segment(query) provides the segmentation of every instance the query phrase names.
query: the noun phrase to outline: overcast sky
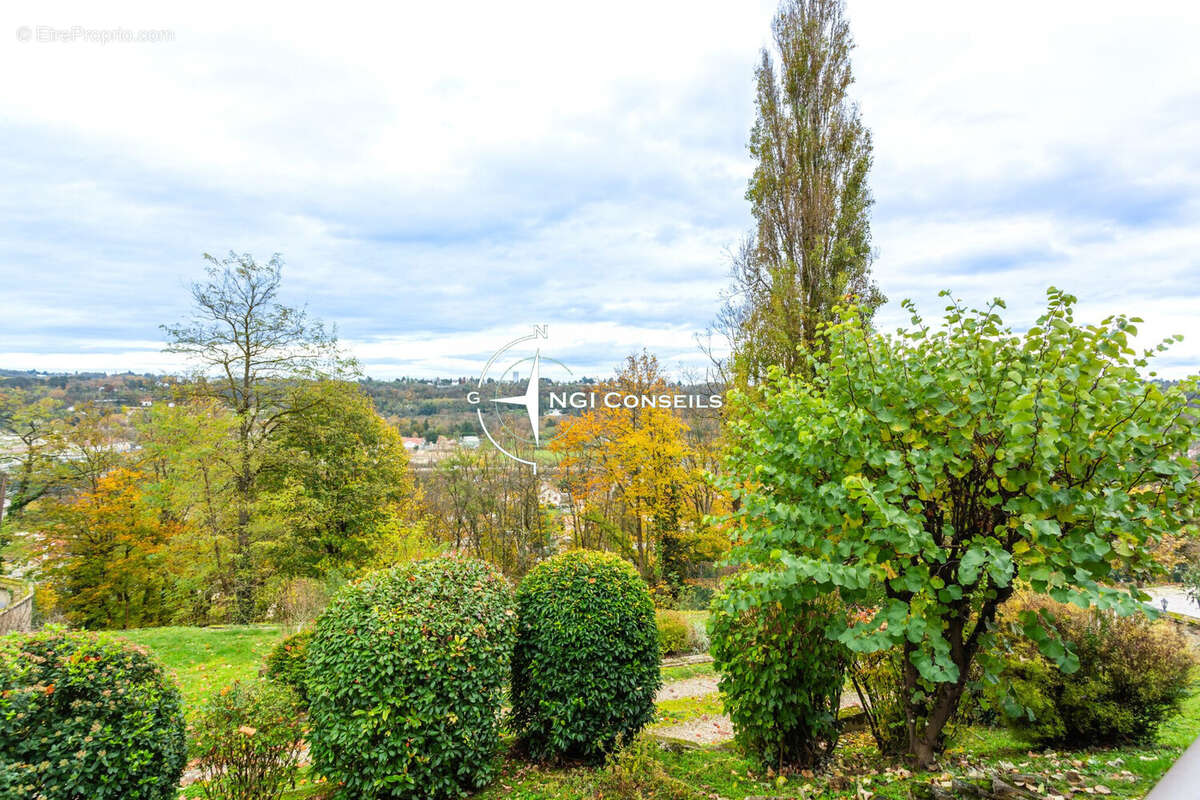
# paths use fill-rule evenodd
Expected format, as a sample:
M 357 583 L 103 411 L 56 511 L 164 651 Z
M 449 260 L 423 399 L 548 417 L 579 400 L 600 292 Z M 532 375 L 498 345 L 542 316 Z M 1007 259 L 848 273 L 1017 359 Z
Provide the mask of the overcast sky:
M 583 374 L 607 373 L 627 352 L 646 346 L 674 369 L 703 363 L 693 338 L 711 322 L 727 280 L 729 249 L 752 224 L 744 188 L 752 167 L 744 144 L 752 121 L 753 66 L 770 33 L 774 2 L 700 2 L 325 4 L 204 3 L 186 12 L 159 4 L 8 2 L 0 15 L 0 367 L 53 370 L 178 370 L 158 327 L 187 313 L 189 283 L 203 275 L 202 252 L 283 253 L 286 299 L 335 324 L 373 377 L 472 375 L 498 346 L 540 322 L 549 325 L 555 355 Z M 857 99 L 875 140 L 874 276 L 891 300 L 880 315 L 887 328 L 905 321 L 898 301 L 912 297 L 929 318 L 941 313 L 937 291 L 947 288 L 974 304 L 1002 295 L 1016 327 L 1032 323 L 1051 284 L 1076 294 L 1087 321 L 1122 311 L 1144 317 L 1143 342 L 1182 332 L 1160 371 L 1178 377 L 1200 366 L 1200 3 L 897 3 L 892 0 L 849 0 Z M 38 27 L 169 31 L 157 42 L 38 41 L 52 35 Z

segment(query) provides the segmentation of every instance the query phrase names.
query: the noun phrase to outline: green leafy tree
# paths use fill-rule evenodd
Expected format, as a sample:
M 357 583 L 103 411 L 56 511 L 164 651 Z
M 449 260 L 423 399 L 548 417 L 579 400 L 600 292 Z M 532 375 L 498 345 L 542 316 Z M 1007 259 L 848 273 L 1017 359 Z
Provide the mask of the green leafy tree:
M 146 478 L 144 492 L 164 522 L 175 524 L 177 531 L 165 555 L 165 568 L 172 578 L 172 590 L 181 598 L 181 622 L 199 625 L 229 621 L 234 580 L 230 533 L 233 529 L 233 460 L 228 446 L 237 422 L 234 416 L 222 403 L 210 398 L 196 398 L 190 402 L 156 405 L 141 415 L 137 423 L 139 464 Z
M 376 413 L 371 400 L 356 384 L 324 380 L 295 385 L 287 405 L 300 410 L 284 419 L 275 432 L 275 446 L 264 470 L 260 508 L 264 513 L 263 523 L 279 529 L 272 542 L 270 562 L 285 575 L 319 578 L 333 571 L 352 576 L 371 564 L 394 525 L 414 522 L 414 484 L 401 436 Z
M 354 373 L 357 366 L 339 352 L 335 334 L 303 310 L 281 304 L 278 297 L 282 276 L 282 260 L 277 254 L 264 264 L 257 263 L 250 254 L 231 254 L 221 261 L 208 254 L 208 280 L 192 285 L 193 317 L 181 324 L 163 326 L 169 340 L 166 351 L 187 355 L 199 370 L 195 391 L 228 404 L 237 419 L 232 445 L 234 522 L 232 564 L 237 605 L 236 621 L 247 622 L 254 616 L 258 579 L 255 571 L 253 518 L 261 484 L 261 473 L 275 431 L 287 417 L 305 409 L 289 404 L 293 382 Z
M 772 25 L 775 53 L 764 48 L 756 74 L 756 118 L 748 146 L 756 165 L 746 193 L 757 226 L 733 257 L 731 290 L 715 326 L 733 348 L 732 377 L 760 381 L 774 364 L 790 373 L 804 365 L 798 347 L 817 343 L 819 325 L 831 318 L 832 307 L 848 293 L 856 296 L 865 316 L 885 299 L 869 277 L 872 259 L 869 211 L 873 202 L 867 181 L 872 159 L 872 139 L 847 91 L 853 80 L 850 57 L 853 45 L 842 0 L 784 0 Z
M 1164 343 L 1138 354 L 1129 345 L 1139 319 L 1115 315 L 1094 326 L 1073 322 L 1074 297 L 1051 288 L 1047 312 L 1020 336 L 1002 325 L 999 299 L 985 310 L 969 310 L 952 301 L 942 327 L 932 330 L 914 312 L 911 327 L 894 335 L 875 335 L 864 315 L 850 308 L 822 331 L 821 342 L 804 351 L 811 378 L 789 377 L 776 369 L 758 401 L 734 392 L 741 411 L 730 425 L 732 452 L 726 486 L 742 503 L 735 517 L 741 541 L 735 556 L 753 575 L 755 603 L 838 591 L 850 604 L 882 600 L 873 616 L 827 631 L 856 652 L 902 650 L 907 748 L 918 764 L 928 765 L 935 756 L 941 731 L 957 707 L 973 663 L 993 677 L 999 664 L 989 650 L 998 610 L 1019 580 L 1057 600 L 1130 614 L 1141 610 L 1142 594 L 1116 584 L 1119 573 L 1152 568 L 1153 547 L 1193 519 L 1199 485 L 1188 447 L 1197 439 L 1197 415 L 1189 400 L 1197 379 L 1164 386 L 1141 376 Z M 1051 615 L 1026 609 L 1019 622 L 1044 655 L 1068 673 L 1077 667 L 1077 657 L 1058 635 Z
M 27 506 L 51 490 L 62 479 L 61 470 L 55 458 L 55 445 L 57 438 L 57 426 L 63 414 L 60 402 L 50 397 L 35 398 L 23 389 L 12 389 L 0 394 L 0 431 L 16 438 L 18 445 L 6 458 L 6 492 L 7 508 L 2 512 L 16 516 Z

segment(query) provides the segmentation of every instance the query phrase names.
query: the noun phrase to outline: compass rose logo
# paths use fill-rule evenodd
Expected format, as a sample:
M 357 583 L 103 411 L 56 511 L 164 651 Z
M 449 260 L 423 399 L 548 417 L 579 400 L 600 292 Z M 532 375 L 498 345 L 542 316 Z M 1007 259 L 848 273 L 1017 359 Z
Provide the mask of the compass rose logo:
M 480 425 L 485 435 L 494 446 L 508 457 L 530 466 L 537 472 L 537 462 L 512 451 L 536 449 L 543 445 L 542 426 L 543 397 L 542 378 L 560 382 L 573 381 L 571 370 L 557 360 L 543 356 L 538 343 L 548 339 L 548 325 L 536 325 L 531 334 L 514 339 L 492 355 L 480 375 L 475 390 L 470 392 L 467 399 L 475 408 Z M 526 378 L 522 393 L 511 394 L 514 383 L 519 390 L 521 377 Z
M 539 343 L 548 338 L 546 325 L 537 325 L 531 334 L 511 341 L 490 358 L 479 377 L 476 388 L 468 393 L 467 399 L 475 408 L 481 429 L 492 444 L 509 458 L 538 469 L 532 454 L 547 441 L 543 434 L 543 410 L 549 410 L 545 416 L 561 417 L 567 410 L 587 413 L 591 409 L 627 410 L 646 408 L 670 409 L 683 414 L 684 410 L 719 409 L 724 404 L 721 394 L 701 394 L 681 392 L 678 384 L 661 386 L 653 393 L 636 393 L 620 390 L 610 384 L 606 386 L 581 387 L 569 368 L 560 362 L 543 355 Z M 515 449 L 528 454 L 530 459 L 517 454 Z M 521 376 L 526 379 L 522 387 Z

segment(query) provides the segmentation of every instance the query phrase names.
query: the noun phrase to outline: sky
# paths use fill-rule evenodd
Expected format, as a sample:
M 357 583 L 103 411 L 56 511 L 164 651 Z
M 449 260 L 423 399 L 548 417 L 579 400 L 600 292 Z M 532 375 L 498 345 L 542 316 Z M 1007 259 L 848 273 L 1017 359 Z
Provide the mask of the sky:
M 753 225 L 744 191 L 753 166 L 745 146 L 753 115 L 753 68 L 770 35 L 773 2 L 420 3 L 322 5 L 212 2 L 184 10 L 161 3 L 7 3 L 0 12 L 0 368 L 60 371 L 181 371 L 180 357 L 164 353 L 161 326 L 188 315 L 190 283 L 203 277 L 203 253 L 283 254 L 283 299 L 331 323 L 373 377 L 473 375 L 504 342 L 548 324 L 553 355 L 581 374 L 607 374 L 626 354 L 646 347 L 675 373 L 703 369 L 697 342 L 718 310 L 728 279 L 728 252 Z M 1093 322 L 1119 312 L 1144 317 L 1139 345 L 1178 333 L 1187 337 L 1158 361 L 1161 376 L 1200 373 L 1200 18 L 1196 3 L 1016 2 L 993 4 L 848 0 L 856 80 L 851 92 L 874 139 L 874 277 L 890 299 L 876 317 L 885 329 L 908 321 L 899 301 L 911 297 L 928 320 L 943 312 L 942 288 L 977 306 L 1001 295 L 1014 328 L 1033 324 L 1051 284 L 1079 296 L 1078 320 Z M 140 40 L 100 42 L 111 28 Z

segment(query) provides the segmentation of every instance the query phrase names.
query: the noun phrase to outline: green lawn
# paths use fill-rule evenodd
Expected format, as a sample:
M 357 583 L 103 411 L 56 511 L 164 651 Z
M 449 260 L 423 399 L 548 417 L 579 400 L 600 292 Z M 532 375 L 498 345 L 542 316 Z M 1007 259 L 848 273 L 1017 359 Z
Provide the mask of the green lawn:
M 663 668 L 661 672 L 662 676 L 664 682 L 668 682 L 677 681 L 689 678 L 714 674 L 713 662 L 704 662 L 706 663 L 690 664 Z
M 189 717 L 213 693 L 239 679 L 247 679 L 255 676 L 272 647 L 284 636 L 283 627 L 275 625 L 250 625 L 252 626 L 176 627 L 137 629 L 114 634 L 151 649 L 162 661 L 175 678 L 180 688 Z
M 908 799 L 918 786 L 976 773 L 1039 776 L 1035 791 L 1046 796 L 1096 795 L 1127 800 L 1142 797 L 1200 732 L 1200 682 L 1196 683 L 1179 714 L 1164 724 L 1154 745 L 1078 752 L 1033 752 L 1005 731 L 976 725 L 960 732 L 942 757 L 942 772 L 911 774 L 901 763 L 880 758 L 867 733 L 853 733 L 843 736 L 833 768 L 815 775 L 793 775 L 783 778 L 762 771 L 730 747 L 691 748 L 643 741 L 606 768 L 540 768 L 506 756 L 496 782 L 475 797 L 485 800 L 595 800 L 599 798 L 640 798 L 644 800 L 742 800 L 753 795 L 814 800 Z M 179 681 L 190 714 L 206 696 L 236 679 L 254 677 L 269 649 L 284 635 L 280 626 L 211 627 L 133 630 L 119 634 L 156 652 Z M 657 724 L 669 724 L 720 710 L 716 697 L 671 700 L 660 704 Z M 325 796 L 325 791 L 304 768 L 296 790 L 285 795 L 288 800 Z M 680 666 L 663 671 L 668 681 L 712 673 L 711 664 Z M 198 787 L 192 786 L 186 796 L 199 797 Z

